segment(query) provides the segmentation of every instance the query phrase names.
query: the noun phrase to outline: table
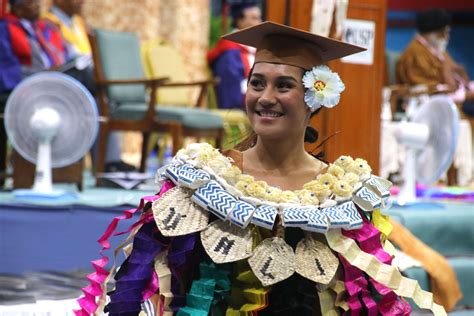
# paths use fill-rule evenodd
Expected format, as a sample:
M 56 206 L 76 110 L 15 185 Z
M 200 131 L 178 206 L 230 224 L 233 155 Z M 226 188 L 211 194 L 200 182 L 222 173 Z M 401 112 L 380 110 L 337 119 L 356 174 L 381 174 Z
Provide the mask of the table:
M 79 199 L 73 202 L 58 202 L 50 201 L 33 203 L 14 199 L 10 192 L 0 192 L 0 273 L 17 274 L 22 274 L 28 271 L 41 271 L 45 270 L 60 271 L 69 271 L 77 269 L 91 269 L 90 261 L 98 258 L 98 253 L 100 246 L 97 241 L 113 218 L 119 215 L 125 210 L 137 206 L 141 197 L 154 194 L 149 191 L 128 191 L 117 189 L 93 188 L 86 188 L 84 192 L 79 195 Z M 125 231 L 134 221 L 130 220 L 118 225 L 118 231 Z M 125 239 L 126 235 L 114 238 L 111 241 L 112 249 Z

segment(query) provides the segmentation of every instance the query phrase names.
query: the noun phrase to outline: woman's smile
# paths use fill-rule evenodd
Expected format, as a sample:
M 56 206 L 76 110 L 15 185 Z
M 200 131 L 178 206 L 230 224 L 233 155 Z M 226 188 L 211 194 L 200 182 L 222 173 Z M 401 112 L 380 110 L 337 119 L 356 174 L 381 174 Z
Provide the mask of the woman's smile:
M 256 114 L 261 117 L 266 118 L 277 118 L 283 116 L 283 113 L 278 112 L 276 111 L 263 109 L 263 110 L 256 111 Z

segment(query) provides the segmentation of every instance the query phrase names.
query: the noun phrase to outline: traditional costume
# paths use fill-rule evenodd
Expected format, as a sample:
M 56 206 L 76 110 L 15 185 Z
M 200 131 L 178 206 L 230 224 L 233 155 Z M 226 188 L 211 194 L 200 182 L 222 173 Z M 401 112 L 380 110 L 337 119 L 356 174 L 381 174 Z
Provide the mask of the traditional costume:
M 96 272 L 88 276 L 91 283 L 84 291 L 85 296 L 78 301 L 82 308 L 76 315 L 88 315 L 104 305 L 109 315 L 137 315 L 144 310 L 150 315 L 289 315 L 296 312 L 302 315 L 334 315 L 342 313 L 377 315 L 409 315 L 411 307 L 402 297 L 409 297 L 422 308 L 430 309 L 437 315 L 446 315 L 444 309 L 433 302 L 432 294 L 421 289 L 416 281 L 405 278 L 391 263 L 393 248 L 386 238 L 390 231 L 390 223 L 381 211 L 385 206 L 389 195 L 390 182 L 374 175 L 365 160 L 342 156 L 300 190 L 286 191 L 273 187 L 242 172 L 242 153 L 234 150 L 223 154 L 208 144 L 192 144 L 178 152 L 170 164 L 157 171 L 157 179 L 160 189 L 156 196 L 142 198 L 139 207 L 114 220 L 99 241 L 106 250 L 109 246 L 108 240 L 120 219 L 129 218 L 136 212 L 141 212 L 140 219 L 129 228 L 130 236 L 122 246 L 128 257 L 115 275 L 115 289 L 109 293 L 109 303 L 103 304 L 105 284 L 113 273 L 105 270 L 106 257 L 93 262 Z M 344 86 L 337 75 L 321 64 L 362 50 L 358 47 L 269 22 L 226 36 L 230 40 L 257 47 L 256 63 L 264 62 L 294 65 L 308 70 L 302 79 L 306 89 L 305 100 L 312 111 L 323 105 L 329 107 L 336 105 Z

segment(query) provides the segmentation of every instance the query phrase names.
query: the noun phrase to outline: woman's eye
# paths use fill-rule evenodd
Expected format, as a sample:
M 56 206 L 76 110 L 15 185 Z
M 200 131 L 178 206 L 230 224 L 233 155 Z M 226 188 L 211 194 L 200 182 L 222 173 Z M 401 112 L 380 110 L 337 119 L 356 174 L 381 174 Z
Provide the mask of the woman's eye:
M 280 82 L 277 84 L 277 88 L 281 90 L 287 90 L 292 88 L 294 86 L 291 83 L 287 82 Z
M 250 84 L 253 88 L 258 89 L 263 88 L 263 82 L 261 80 L 257 79 L 251 79 L 250 82 Z

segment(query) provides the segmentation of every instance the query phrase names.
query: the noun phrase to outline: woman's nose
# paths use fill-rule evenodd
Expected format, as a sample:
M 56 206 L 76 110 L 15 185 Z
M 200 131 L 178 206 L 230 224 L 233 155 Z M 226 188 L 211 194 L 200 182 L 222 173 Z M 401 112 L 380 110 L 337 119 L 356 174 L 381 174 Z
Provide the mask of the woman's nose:
M 270 87 L 266 87 L 258 101 L 262 106 L 271 106 L 275 104 L 276 102 L 276 96 L 274 90 Z

